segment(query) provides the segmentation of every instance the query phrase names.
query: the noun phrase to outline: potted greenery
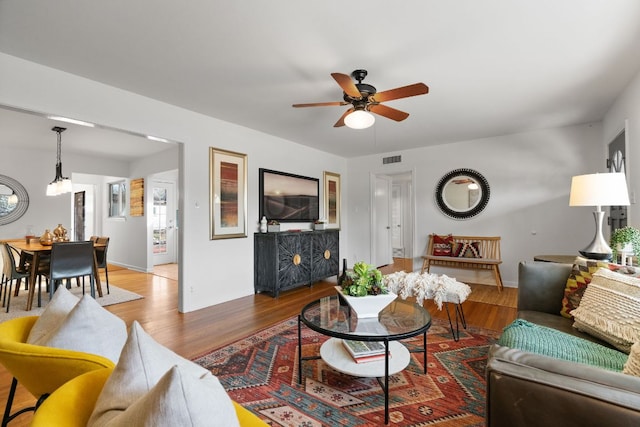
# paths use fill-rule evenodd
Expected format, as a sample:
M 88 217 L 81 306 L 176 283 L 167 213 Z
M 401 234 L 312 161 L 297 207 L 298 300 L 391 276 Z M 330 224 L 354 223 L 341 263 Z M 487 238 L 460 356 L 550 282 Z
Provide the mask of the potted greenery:
M 631 250 L 636 257 L 640 257 L 640 230 L 634 227 L 626 226 L 615 230 L 614 231 L 611 236 L 610 243 L 612 250 L 613 261 L 617 259 L 618 252 L 620 252 L 629 245 Z
M 366 263 L 361 261 L 354 264 L 353 269 L 347 272 L 347 277 L 341 282 L 341 286 L 336 287 L 343 297 L 352 308 L 358 318 L 377 317 L 379 312 L 392 302 L 397 296 L 386 288 L 382 280 L 383 277 L 381 271 Z

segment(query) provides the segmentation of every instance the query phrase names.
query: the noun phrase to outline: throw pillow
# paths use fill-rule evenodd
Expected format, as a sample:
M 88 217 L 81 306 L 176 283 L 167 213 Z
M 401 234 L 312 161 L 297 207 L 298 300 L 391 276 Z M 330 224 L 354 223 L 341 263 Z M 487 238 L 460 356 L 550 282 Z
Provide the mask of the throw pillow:
M 173 366 L 148 392 L 134 402 L 125 410 L 109 421 L 108 426 L 152 426 L 156 427 L 195 426 L 224 426 L 231 425 L 222 421 L 213 401 L 216 397 L 211 394 L 211 390 L 206 382 L 189 375 L 182 366 Z
M 90 296 L 85 294 L 59 325 L 58 327 L 52 330 L 41 339 L 41 345 L 96 354 L 107 358 L 117 364 L 121 350 L 127 338 L 127 332 L 125 322 L 105 309 Z
M 587 259 L 583 257 L 576 257 L 569 277 L 566 284 L 560 314 L 564 317 L 571 318 L 570 312 L 578 307 L 588 284 L 590 283 L 593 275 L 598 269 L 605 268 L 616 272 L 634 277 L 640 277 L 640 270 L 630 266 L 624 266 L 604 261 Z
M 635 342 L 640 341 L 640 279 L 623 275 L 601 267 L 594 275 L 581 300 L 579 307 L 570 313 L 574 318 L 574 327 L 608 342 L 622 351 L 629 353 L 631 345 Z
M 632 345 L 627 362 L 624 365 L 622 372 L 626 374 L 640 377 L 640 342 L 637 342 Z
M 59 286 L 50 302 L 46 305 L 44 310 L 34 324 L 27 339 L 27 344 L 42 345 L 47 334 L 58 327 L 63 321 L 68 314 L 75 306 L 79 302 L 79 298 L 74 295 L 63 286 Z
M 183 379 L 189 377 L 188 383 L 194 381 L 198 382 L 198 388 L 205 387 L 207 391 L 201 394 L 206 398 L 211 410 L 215 411 L 215 418 L 208 418 L 209 425 L 224 426 L 238 426 L 238 420 L 231 400 L 217 378 L 204 368 L 180 356 L 158 343 L 144 331 L 137 321 L 134 321 L 130 329 L 129 336 L 123 349 L 119 362 L 105 384 L 87 426 L 136 425 L 128 423 L 124 416 L 127 409 L 140 399 L 144 398 L 172 367 L 178 366 Z M 182 420 L 170 419 L 166 425 L 188 425 Z
M 433 234 L 433 255 L 438 256 L 451 256 L 452 250 L 453 238 L 451 234 L 444 236 Z
M 479 242 L 467 242 L 463 243 L 453 243 L 452 256 L 456 257 L 469 258 L 482 258 L 479 246 Z

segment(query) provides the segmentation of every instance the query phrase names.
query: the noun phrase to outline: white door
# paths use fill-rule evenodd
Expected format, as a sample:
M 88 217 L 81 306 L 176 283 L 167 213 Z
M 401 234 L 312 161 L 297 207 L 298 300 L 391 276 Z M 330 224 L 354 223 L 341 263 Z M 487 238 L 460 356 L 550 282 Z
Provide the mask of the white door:
M 401 185 L 392 184 L 392 240 L 392 248 L 393 252 L 392 256 L 396 257 L 404 257 L 404 236 L 403 225 L 404 217 L 403 204 L 402 189 Z
M 153 260 L 154 265 L 176 263 L 176 221 L 175 198 L 175 184 L 171 182 L 152 181 L 152 186 L 153 208 L 152 207 L 153 240 L 152 244 Z
M 374 228 L 372 241 L 374 245 L 372 252 L 373 262 L 374 266 L 383 266 L 393 263 L 392 253 L 391 232 L 391 197 L 392 181 L 391 177 L 381 175 L 375 177 L 375 185 L 373 199 Z

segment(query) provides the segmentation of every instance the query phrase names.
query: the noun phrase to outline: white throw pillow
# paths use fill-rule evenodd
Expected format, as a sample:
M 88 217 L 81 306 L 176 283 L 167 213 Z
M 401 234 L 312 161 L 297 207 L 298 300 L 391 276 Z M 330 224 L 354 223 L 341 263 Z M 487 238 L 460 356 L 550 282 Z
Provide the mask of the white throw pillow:
M 144 331 L 137 321 L 134 321 L 119 361 L 105 384 L 87 426 L 164 425 L 222 426 L 227 427 L 240 426 L 231 400 L 217 378 L 207 370 L 175 353 L 158 343 Z M 180 382 L 190 390 L 180 390 L 181 395 L 174 399 L 180 401 L 186 395 L 198 394 L 205 402 L 194 402 L 194 407 L 187 407 L 179 411 L 172 407 L 155 415 L 153 420 L 143 424 L 138 424 L 140 408 L 158 404 L 158 398 L 167 403 L 175 397 L 169 396 L 146 396 L 175 365 L 179 368 Z M 207 406 L 207 414 L 213 414 L 203 418 L 191 411 L 199 411 L 202 405 Z M 133 419 L 128 419 L 127 414 L 130 408 Z M 168 388 L 174 393 L 177 388 L 173 386 Z M 202 422 L 192 424 L 192 420 L 202 420 Z M 172 418 L 188 416 L 188 418 Z M 174 377 L 171 381 L 177 381 Z
M 184 372 L 184 366 L 173 366 L 150 391 L 134 402 L 124 411 L 120 413 L 106 424 L 110 427 L 120 426 L 124 427 L 135 426 L 164 427 L 189 426 L 228 426 L 227 422 L 222 420 L 216 404 L 211 401 L 215 398 L 211 393 L 210 384 Z
M 631 347 L 628 359 L 623 368 L 622 372 L 626 374 L 640 377 L 640 341 L 635 343 Z
M 592 277 L 592 279 L 587 287 L 577 309 L 570 312 L 575 321 L 573 326 L 578 329 L 608 342 L 620 350 L 629 353 L 631 345 L 635 342 L 640 341 L 640 279 L 617 273 L 601 267 Z
M 79 298 L 74 295 L 63 286 L 59 286 L 50 302 L 46 305 L 44 310 L 38 319 L 34 324 L 27 339 L 27 344 L 41 345 L 46 335 L 58 327 L 63 321 L 68 314 L 75 306 L 79 302 Z
M 105 309 L 89 295 L 84 295 L 64 319 L 60 325 L 43 337 L 41 345 L 72 350 L 99 355 L 107 358 L 117 364 L 120 353 L 127 339 L 127 331 L 125 322 Z

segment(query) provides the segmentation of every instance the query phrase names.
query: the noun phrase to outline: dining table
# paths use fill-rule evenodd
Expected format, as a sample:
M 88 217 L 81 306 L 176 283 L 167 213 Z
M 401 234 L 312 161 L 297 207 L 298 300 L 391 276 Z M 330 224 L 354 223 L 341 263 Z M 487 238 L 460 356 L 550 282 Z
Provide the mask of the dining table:
M 30 268 L 30 273 L 28 283 L 28 294 L 26 308 L 26 312 L 32 309 L 35 292 L 37 276 L 41 257 L 51 253 L 52 245 L 44 245 L 37 241 L 23 239 L 5 240 L 5 242 L 21 252 L 32 254 L 33 258 Z M 94 257 L 93 268 L 95 280 L 95 284 L 99 297 L 103 296 L 100 279 L 95 248 L 96 249 L 107 246 L 105 244 L 94 242 Z

